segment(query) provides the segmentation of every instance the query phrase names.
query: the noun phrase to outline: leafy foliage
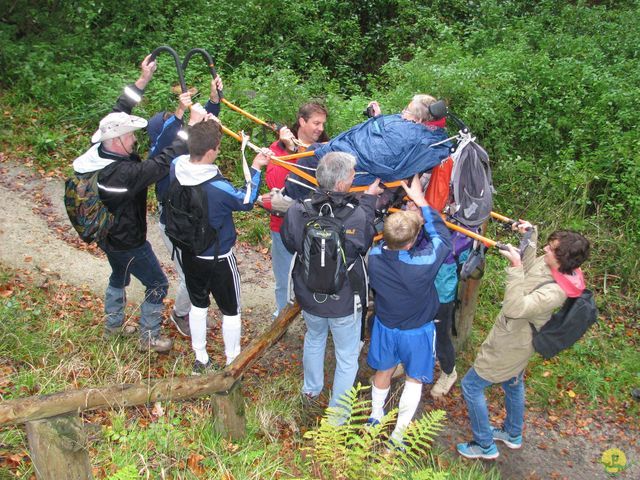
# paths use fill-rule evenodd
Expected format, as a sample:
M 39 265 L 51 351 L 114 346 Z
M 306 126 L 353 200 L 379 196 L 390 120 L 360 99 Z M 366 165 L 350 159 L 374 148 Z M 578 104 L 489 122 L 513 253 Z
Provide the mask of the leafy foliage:
M 98 0 L 44 3 L 25 0 L 12 4 L 0 25 L 2 84 L 10 93 L 1 99 L 9 112 L 21 105 L 44 105 L 52 110 L 38 114 L 46 124 L 19 130 L 20 118 L 9 127 L 16 140 L 27 141 L 44 164 L 52 167 L 54 154 L 68 142 L 67 131 L 79 125 L 90 131 L 109 106 L 143 55 L 159 44 L 172 44 L 182 56 L 192 46 L 208 48 L 225 79 L 229 98 L 260 117 L 290 123 L 300 102 L 318 97 L 330 107 L 329 132 L 335 134 L 363 120 L 360 113 L 370 98 L 377 98 L 388 112 L 400 110 L 414 93 L 425 91 L 447 99 L 453 110 L 467 123 L 492 155 L 500 205 L 542 220 L 551 213 L 535 205 L 560 204 L 572 214 L 591 219 L 611 237 L 622 237 L 636 245 L 640 240 L 639 111 L 635 106 L 640 90 L 638 2 L 595 2 L 464 0 L 396 1 L 265 1 L 213 2 L 209 0 L 153 0 L 138 6 L 134 22 L 128 4 Z M 160 67 L 140 112 L 149 115 L 173 102 L 165 87 L 177 79 L 172 59 L 159 55 Z M 224 111 L 223 119 L 233 129 L 251 131 L 260 144 L 272 140 L 247 120 Z M 201 86 L 207 82 L 207 69 L 195 60 L 186 73 L 187 82 Z M 633 265 L 623 264 L 622 290 L 628 290 L 635 278 Z M 235 166 L 238 156 L 225 153 L 223 166 Z M 222 152 L 237 152 L 234 141 L 226 139 Z
M 438 431 L 442 429 L 446 413 L 441 410 L 431 411 L 413 422 L 405 432 L 406 450 L 395 448 L 385 433 L 396 421 L 397 409 L 390 411 L 377 426 L 369 426 L 365 424 L 371 409 L 371 401 L 359 399 L 359 395 L 365 388 L 358 384 L 343 396 L 338 402 L 340 406 L 328 408 L 318 428 L 305 433 L 304 438 L 312 441 L 312 446 L 306 448 L 310 455 L 311 471 L 316 472 L 315 477 L 325 478 L 325 474 L 332 478 L 341 479 L 351 479 L 370 478 L 374 479 L 395 478 L 404 472 L 408 466 L 416 467 L 425 454 Z M 446 474 L 441 472 L 437 473 L 430 469 L 413 468 L 412 478 L 430 480 L 446 478 Z M 349 416 L 344 420 L 345 412 L 350 412 Z

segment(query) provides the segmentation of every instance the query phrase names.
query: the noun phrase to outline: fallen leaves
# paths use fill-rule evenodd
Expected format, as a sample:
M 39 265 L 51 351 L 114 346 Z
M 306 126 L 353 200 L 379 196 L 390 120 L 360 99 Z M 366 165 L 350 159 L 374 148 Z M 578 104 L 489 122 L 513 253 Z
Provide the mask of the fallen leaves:
M 7 455 L 0 455 L 0 467 L 4 466 L 5 467 L 11 470 L 15 470 L 19 468 L 23 463 L 29 461 L 29 457 L 27 452 L 23 451 Z
M 151 411 L 152 416 L 159 418 L 163 416 L 164 416 L 165 412 L 164 408 L 162 407 L 161 402 L 155 402 L 153 407 Z
M 204 467 L 200 464 L 205 457 L 198 453 L 194 452 L 188 457 L 187 464 L 188 467 L 194 475 L 198 476 L 202 476 L 205 472 Z
M 2 284 L 4 285 L 0 285 L 0 297 L 5 298 L 12 296 L 14 291 L 13 290 L 12 286 L 8 284 Z

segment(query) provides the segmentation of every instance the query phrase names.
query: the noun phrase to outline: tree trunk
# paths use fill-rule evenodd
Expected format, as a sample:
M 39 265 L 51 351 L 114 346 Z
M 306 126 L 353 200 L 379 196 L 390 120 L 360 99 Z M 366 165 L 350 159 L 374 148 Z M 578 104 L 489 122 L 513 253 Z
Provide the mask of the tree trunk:
M 481 279 L 474 279 L 470 278 L 460 282 L 458 293 L 460 303 L 455 313 L 455 323 L 457 335 L 452 337 L 456 353 L 462 349 L 470 334 L 472 328 L 476 310 L 478 297 L 480 289 Z
M 92 478 L 92 472 L 87 449 L 86 438 L 80 418 L 73 414 L 26 422 L 26 429 L 30 454 L 36 475 L 39 480 L 56 480 L 60 479 L 73 480 L 83 480 Z
M 301 310 L 298 304 L 288 304 L 280 312 L 278 316 L 274 321 L 269 329 L 244 349 L 242 350 L 240 354 L 225 370 L 229 375 L 235 379 L 239 378 L 244 372 L 258 360 L 266 349 L 277 342 L 286 331 L 291 322 L 297 317 Z

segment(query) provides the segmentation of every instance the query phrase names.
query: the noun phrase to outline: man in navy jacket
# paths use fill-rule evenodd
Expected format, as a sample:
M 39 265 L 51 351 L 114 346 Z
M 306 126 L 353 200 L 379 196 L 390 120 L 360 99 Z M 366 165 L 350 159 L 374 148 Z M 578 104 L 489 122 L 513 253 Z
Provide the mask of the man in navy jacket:
M 190 337 L 189 319 L 188 315 L 191 308 L 191 304 L 182 267 L 177 256 L 173 255 L 173 246 L 166 234 L 166 214 L 164 210 L 164 200 L 170 184 L 169 173 L 157 182 L 155 190 L 160 212 L 158 226 L 165 245 L 174 260 L 174 266 L 179 277 L 179 283 L 176 289 L 175 303 L 170 315 L 171 320 L 180 334 L 186 337 Z M 183 117 L 185 112 L 191 104 L 191 97 L 190 92 L 180 94 L 178 107 L 173 115 L 163 111 L 159 112 L 150 118 L 147 130 L 151 145 L 150 158 L 171 144 L 183 126 Z M 218 117 L 220 110 L 220 93 L 223 89 L 223 82 L 218 74 L 211 82 L 209 99 L 205 105 L 206 112 Z
M 251 170 L 251 181 L 242 189 L 238 189 L 222 176 L 214 163 L 218 155 L 222 132 L 219 124 L 209 113 L 205 120 L 190 128 L 188 134 L 189 154 L 176 158 L 171 165 L 170 180 L 184 186 L 202 185 L 207 198 L 209 225 L 217 231 L 217 240 L 211 243 L 207 249 L 199 255 L 184 251 L 181 256 L 188 292 L 192 304 L 188 319 L 192 344 L 196 358 L 193 369 L 194 374 L 202 373 L 212 366 L 206 348 L 206 320 L 211 293 L 223 315 L 222 330 L 227 366 L 239 355 L 241 347 L 240 277 L 233 249 L 236 239 L 236 231 L 232 215 L 233 211 L 246 211 L 251 210 L 257 197 L 261 178 L 261 170 L 268 162 L 268 157 L 259 153 L 254 159 Z

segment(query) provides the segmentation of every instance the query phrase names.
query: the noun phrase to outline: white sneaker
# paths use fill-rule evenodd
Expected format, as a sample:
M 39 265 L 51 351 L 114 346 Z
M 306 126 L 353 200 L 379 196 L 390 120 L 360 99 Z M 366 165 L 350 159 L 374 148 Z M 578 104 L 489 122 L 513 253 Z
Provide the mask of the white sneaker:
M 447 374 L 443 372 L 441 374 L 434 386 L 432 388 L 430 393 L 433 398 L 439 398 L 447 394 L 452 387 L 455 383 L 457 379 L 457 375 L 456 371 L 455 366 L 451 374 Z

